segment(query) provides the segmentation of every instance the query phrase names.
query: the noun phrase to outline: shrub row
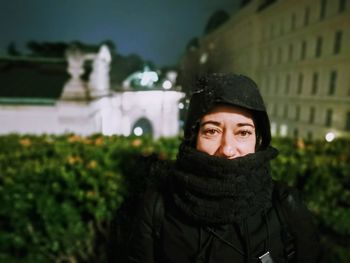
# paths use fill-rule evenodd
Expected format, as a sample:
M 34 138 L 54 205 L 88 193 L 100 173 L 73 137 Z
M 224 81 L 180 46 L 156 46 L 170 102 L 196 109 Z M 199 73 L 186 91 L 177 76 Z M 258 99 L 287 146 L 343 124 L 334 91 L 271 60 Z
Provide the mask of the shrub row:
M 153 141 L 149 138 L 129 138 L 114 136 L 109 137 L 98 135 L 83 137 L 71 134 L 59 136 L 46 135 L 42 136 L 22 136 L 14 135 L 0 136 L 0 262 L 104 262 L 106 237 L 109 225 L 117 208 L 126 197 L 143 191 L 147 180 L 146 176 L 151 163 L 158 159 L 175 159 L 179 143 L 179 139 L 164 139 Z M 286 139 L 275 139 L 274 143 L 281 153 L 272 164 L 273 177 L 285 181 L 301 190 L 308 206 L 316 216 L 317 223 L 320 227 L 322 240 L 335 262 L 350 262 L 349 246 L 350 242 L 350 140 L 340 140 L 330 143 L 318 142 L 308 143 Z

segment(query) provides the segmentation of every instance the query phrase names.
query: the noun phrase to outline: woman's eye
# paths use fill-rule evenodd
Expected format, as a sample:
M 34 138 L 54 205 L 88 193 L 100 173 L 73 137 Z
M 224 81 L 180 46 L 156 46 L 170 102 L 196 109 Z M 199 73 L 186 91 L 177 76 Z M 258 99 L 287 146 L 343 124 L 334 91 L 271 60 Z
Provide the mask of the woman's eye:
M 205 131 L 204 129 L 204 134 L 207 135 L 214 135 L 218 133 L 218 131 L 214 129 L 206 129 Z
M 243 130 L 239 131 L 238 135 L 241 137 L 245 138 L 250 136 L 251 134 L 252 136 L 252 132 L 248 130 Z

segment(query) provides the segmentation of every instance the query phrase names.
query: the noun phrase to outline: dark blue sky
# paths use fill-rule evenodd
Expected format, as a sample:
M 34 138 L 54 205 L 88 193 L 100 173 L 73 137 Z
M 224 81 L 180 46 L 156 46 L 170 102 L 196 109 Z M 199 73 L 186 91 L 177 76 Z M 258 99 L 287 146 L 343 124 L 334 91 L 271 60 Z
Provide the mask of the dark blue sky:
M 152 60 L 159 66 L 176 63 L 184 50 L 187 43 L 192 37 L 201 35 L 208 19 L 213 12 L 219 9 L 225 10 L 230 13 L 236 9 L 241 0 L 150 0 L 146 1 L 128 0 L 0 0 L 0 53 L 4 53 L 8 44 L 13 40 L 21 50 L 27 41 L 70 41 L 77 40 L 95 45 L 106 39 L 110 39 L 117 45 L 117 52 L 123 54 L 137 53 L 145 59 Z

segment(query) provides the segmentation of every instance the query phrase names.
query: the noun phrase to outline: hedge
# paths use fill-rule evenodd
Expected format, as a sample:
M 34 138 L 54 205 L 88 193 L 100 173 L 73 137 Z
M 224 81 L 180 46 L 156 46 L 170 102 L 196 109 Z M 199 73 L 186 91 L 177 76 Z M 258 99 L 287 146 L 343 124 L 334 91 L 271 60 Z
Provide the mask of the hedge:
M 146 186 L 148 170 L 152 162 L 158 159 L 175 159 L 179 140 L 175 138 L 154 141 L 146 137 L 127 137 L 94 135 L 86 137 L 69 134 L 58 136 L 49 135 L 37 136 L 11 134 L 0 137 L 0 262 L 105 262 L 105 249 L 107 233 L 115 212 L 125 198 L 131 195 L 141 193 Z M 271 165 L 274 178 L 283 180 L 296 187 L 301 191 L 308 206 L 315 216 L 316 222 L 319 226 L 322 241 L 333 262 L 350 262 L 350 156 L 350 140 L 338 140 L 328 143 L 319 141 L 310 143 L 288 139 L 275 139 L 273 143 L 280 151 L 278 158 Z

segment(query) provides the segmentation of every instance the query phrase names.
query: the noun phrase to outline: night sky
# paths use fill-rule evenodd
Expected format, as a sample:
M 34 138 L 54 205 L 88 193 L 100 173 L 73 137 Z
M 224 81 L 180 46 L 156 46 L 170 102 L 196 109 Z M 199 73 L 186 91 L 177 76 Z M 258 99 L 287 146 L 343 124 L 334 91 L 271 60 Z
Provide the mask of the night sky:
M 117 46 L 117 52 L 126 55 L 132 53 L 138 54 L 145 59 L 153 61 L 159 66 L 175 64 L 185 49 L 186 44 L 192 37 L 201 36 L 209 17 L 217 10 L 222 9 L 231 14 L 239 4 L 240 0 L 150 0 L 146 1 L 128 0 L 0 0 L 0 53 L 4 54 L 9 43 L 13 41 L 16 45 L 22 51 L 28 41 L 72 41 L 76 40 L 91 44 L 97 44 L 107 39 L 111 39 Z

